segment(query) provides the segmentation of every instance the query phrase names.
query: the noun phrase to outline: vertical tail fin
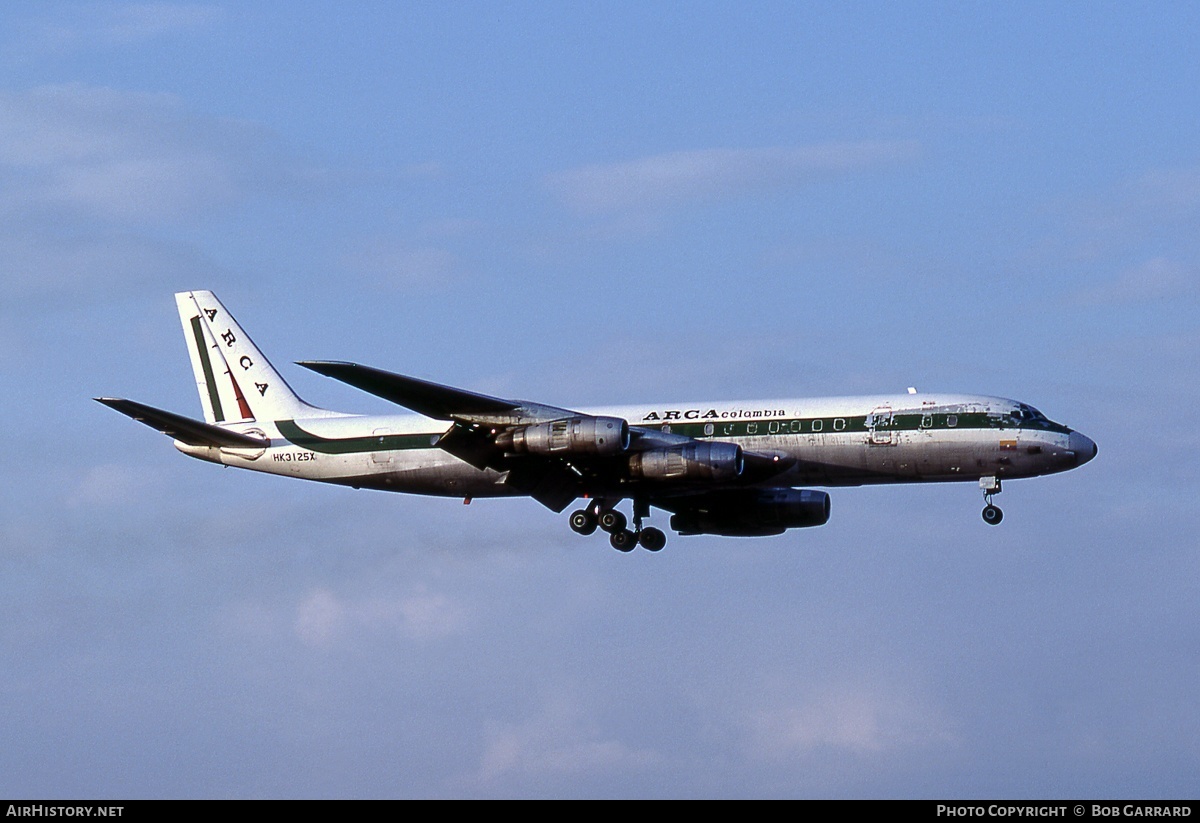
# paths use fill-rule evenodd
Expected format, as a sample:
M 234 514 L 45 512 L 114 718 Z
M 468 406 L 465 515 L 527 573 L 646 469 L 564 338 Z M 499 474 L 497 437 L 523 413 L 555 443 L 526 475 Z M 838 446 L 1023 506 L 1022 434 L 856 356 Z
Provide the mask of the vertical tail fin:
M 189 291 L 175 294 L 176 301 L 206 421 L 212 423 L 284 420 L 324 415 L 324 411 L 311 406 L 297 396 L 211 291 Z

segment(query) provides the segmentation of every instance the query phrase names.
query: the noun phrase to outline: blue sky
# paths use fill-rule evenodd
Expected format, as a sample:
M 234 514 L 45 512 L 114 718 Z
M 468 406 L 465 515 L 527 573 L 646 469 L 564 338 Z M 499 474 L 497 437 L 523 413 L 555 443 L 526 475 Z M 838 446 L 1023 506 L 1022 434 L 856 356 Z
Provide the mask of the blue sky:
M 626 3 L 152 4 L 41 2 L 0 10 L 0 532 L 0 795 L 59 797 L 368 797 L 415 796 L 1192 797 L 1200 762 L 1195 436 L 1200 254 L 1200 67 L 1194 44 L 1200 13 L 1187 4 L 632 4 Z M 199 415 L 171 293 L 214 289 L 307 400 L 343 410 L 387 411 L 383 402 L 286 364 L 299 359 L 348 359 L 490 393 L 562 405 L 930 390 L 1015 396 L 1096 439 L 1100 456 L 1078 472 L 1006 485 L 1002 527 L 985 527 L 974 485 L 834 490 L 830 524 L 769 539 L 675 538 L 662 554 L 619 555 L 529 500 L 460 502 L 389 496 L 228 471 L 182 457 L 163 439 L 90 401 L 110 394 Z

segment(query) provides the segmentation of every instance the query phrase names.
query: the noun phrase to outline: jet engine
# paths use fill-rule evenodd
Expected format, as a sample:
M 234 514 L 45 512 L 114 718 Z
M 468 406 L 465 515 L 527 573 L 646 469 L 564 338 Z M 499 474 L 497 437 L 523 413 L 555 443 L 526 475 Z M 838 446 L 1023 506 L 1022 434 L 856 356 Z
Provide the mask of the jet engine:
M 502 432 L 496 436 L 495 443 L 505 450 L 517 453 L 548 454 L 561 454 L 565 453 L 604 456 L 618 454 L 627 450 L 630 444 L 630 434 L 627 422 L 622 418 L 585 416 L 558 420 L 519 427 Z
M 707 480 L 724 481 L 736 479 L 744 471 L 744 460 L 741 446 L 723 442 L 703 443 L 697 442 L 670 448 L 648 450 L 632 455 L 628 464 L 632 477 L 656 480 Z
M 711 534 L 727 536 L 763 536 L 780 534 L 790 528 L 818 526 L 825 524 L 830 517 L 830 498 L 828 493 L 810 490 L 784 488 L 759 490 L 734 490 L 709 494 L 695 501 L 684 498 L 670 521 L 671 528 L 682 534 Z

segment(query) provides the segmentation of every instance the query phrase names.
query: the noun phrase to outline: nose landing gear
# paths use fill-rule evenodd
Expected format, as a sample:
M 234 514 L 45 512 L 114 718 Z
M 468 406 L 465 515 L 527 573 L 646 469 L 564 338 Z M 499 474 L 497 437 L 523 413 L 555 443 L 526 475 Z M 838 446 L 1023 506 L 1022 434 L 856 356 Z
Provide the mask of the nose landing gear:
M 1003 513 L 1001 509 L 992 503 L 993 496 L 1002 492 L 1000 478 L 993 476 L 980 478 L 980 486 L 983 491 L 985 504 L 982 514 L 983 521 L 990 525 L 997 525 L 1003 520 Z

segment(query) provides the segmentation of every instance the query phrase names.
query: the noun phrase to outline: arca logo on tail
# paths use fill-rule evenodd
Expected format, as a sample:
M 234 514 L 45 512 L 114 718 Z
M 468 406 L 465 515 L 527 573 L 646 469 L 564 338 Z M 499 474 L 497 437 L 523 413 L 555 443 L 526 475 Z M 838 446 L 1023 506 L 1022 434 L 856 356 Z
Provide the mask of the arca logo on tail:
M 192 291 L 176 294 L 176 301 L 206 421 L 210 423 L 223 423 L 286 419 L 305 416 L 311 408 L 296 395 L 211 291 Z

